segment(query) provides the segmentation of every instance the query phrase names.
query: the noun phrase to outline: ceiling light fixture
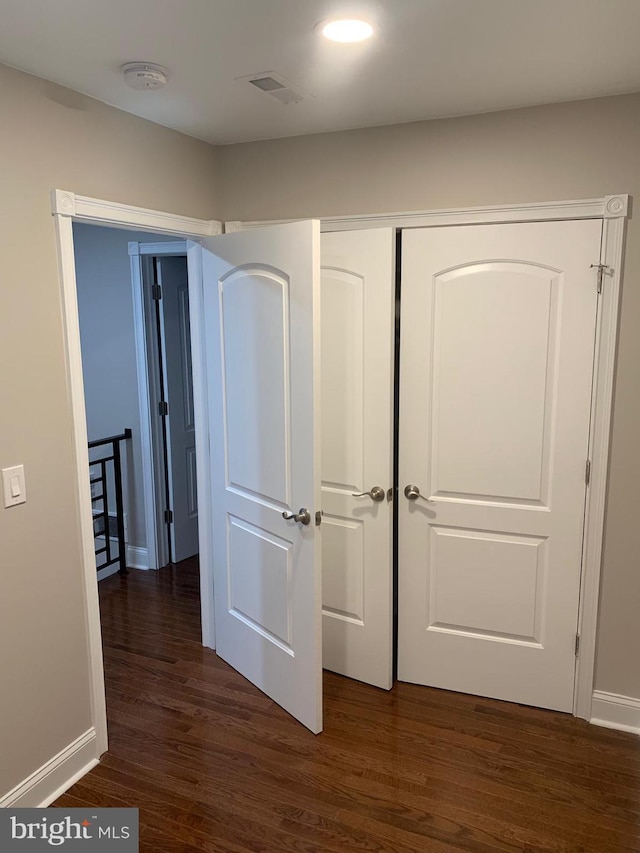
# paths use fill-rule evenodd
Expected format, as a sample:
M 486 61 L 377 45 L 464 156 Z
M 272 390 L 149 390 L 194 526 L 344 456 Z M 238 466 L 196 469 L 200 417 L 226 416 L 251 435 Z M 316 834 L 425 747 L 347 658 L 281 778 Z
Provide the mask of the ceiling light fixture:
M 153 63 L 137 62 L 125 63 L 121 68 L 126 85 L 133 89 L 141 91 L 150 91 L 163 89 L 167 82 L 167 77 L 166 70 L 163 66 Z
M 331 21 L 325 24 L 322 28 L 322 33 L 327 39 L 338 42 L 345 43 L 352 43 L 364 41 L 373 35 L 374 29 L 372 25 L 365 21 L 353 19 L 343 19 Z

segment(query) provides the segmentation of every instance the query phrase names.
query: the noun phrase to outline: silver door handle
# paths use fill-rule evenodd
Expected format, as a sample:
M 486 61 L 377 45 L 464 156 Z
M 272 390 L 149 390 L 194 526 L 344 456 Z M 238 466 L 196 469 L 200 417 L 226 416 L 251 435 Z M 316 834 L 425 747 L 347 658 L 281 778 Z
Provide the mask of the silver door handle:
M 419 488 L 413 484 L 408 484 L 404 490 L 404 494 L 407 499 L 411 501 L 416 501 L 417 499 L 421 499 L 428 503 L 437 503 L 421 495 Z
M 380 486 L 373 486 L 370 490 L 362 493 L 352 493 L 352 496 L 357 497 L 369 496 L 374 502 L 382 502 L 385 498 L 385 490 Z
M 311 518 L 311 514 L 307 508 L 302 507 L 297 514 L 286 512 L 282 512 L 282 517 L 286 520 L 292 520 L 306 526 L 310 524 Z

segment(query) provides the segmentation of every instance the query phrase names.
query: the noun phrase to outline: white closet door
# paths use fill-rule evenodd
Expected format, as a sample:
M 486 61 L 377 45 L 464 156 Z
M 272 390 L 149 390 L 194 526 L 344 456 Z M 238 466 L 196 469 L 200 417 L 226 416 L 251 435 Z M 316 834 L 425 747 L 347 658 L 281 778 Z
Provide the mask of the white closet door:
M 322 551 L 323 597 L 323 667 L 385 689 L 391 688 L 392 668 L 392 505 L 386 498 L 393 481 L 392 448 L 394 304 L 394 233 L 392 228 L 322 234 L 321 240 L 322 368 L 322 471 L 323 541 Z M 369 491 L 378 486 L 372 496 L 355 494 Z
M 205 350 L 210 436 L 216 647 L 220 656 L 315 733 L 322 729 L 321 602 L 320 531 L 314 515 L 321 510 L 320 475 L 319 347 L 320 291 L 319 222 L 303 222 L 204 239 L 202 261 Z
M 399 568 L 399 678 L 407 681 L 565 711 L 572 710 L 591 392 L 597 298 L 596 271 L 589 268 L 600 258 L 601 220 L 420 229 L 403 234 L 401 345 Z M 402 493 L 412 484 L 422 497 L 411 501 Z

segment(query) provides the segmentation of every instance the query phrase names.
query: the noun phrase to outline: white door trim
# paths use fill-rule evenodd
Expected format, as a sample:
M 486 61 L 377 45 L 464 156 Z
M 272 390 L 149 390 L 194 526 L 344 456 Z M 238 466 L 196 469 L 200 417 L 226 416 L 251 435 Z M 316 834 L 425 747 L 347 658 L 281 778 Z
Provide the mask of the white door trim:
M 139 399 L 140 433 L 142 452 L 142 466 L 143 492 L 148 560 L 148 568 L 155 570 L 166 563 L 167 548 L 158 512 L 159 500 L 164 498 L 161 475 L 157 470 L 155 450 L 161 439 L 157 421 L 152 420 L 152 396 L 150 388 L 150 374 L 158 366 L 149 357 L 147 350 L 148 326 L 151 321 L 146 312 L 143 287 L 144 277 L 141 258 L 159 256 L 187 256 L 187 240 L 173 242 L 151 243 L 130 242 L 129 246 L 134 312 L 134 329 Z
M 580 636 L 580 652 L 577 659 L 573 714 L 589 721 L 591 714 L 594 680 L 598 609 L 612 409 L 615 359 L 626 225 L 629 210 L 630 196 L 626 194 L 614 194 L 602 198 L 505 205 L 482 207 L 358 216 L 330 217 L 321 218 L 321 231 L 329 231 L 384 227 L 417 228 L 472 224 L 489 224 L 594 218 L 603 218 L 604 231 L 600 258 L 595 258 L 594 263 L 606 264 L 602 295 L 598 305 L 590 445 L 591 475 L 586 504 L 581 591 L 578 628 Z M 234 221 L 225 223 L 225 231 L 234 231 L 275 223 Z
M 589 457 L 591 461 L 590 482 L 586 497 L 581 594 L 578 629 L 581 647 L 577 659 L 573 714 L 584 719 L 591 720 L 594 685 L 599 595 L 600 585 L 611 429 L 619 310 L 624 259 L 627 207 L 625 203 L 624 211 L 614 217 L 605 215 L 600 263 L 605 265 L 601 298 L 598 305 L 591 414 L 591 429 Z
M 320 217 L 322 231 L 348 230 L 380 227 L 413 228 L 470 224 L 499 224 L 503 223 L 593 218 L 627 218 L 629 209 L 629 195 L 617 194 L 594 199 L 559 201 L 425 211 L 417 211 L 335 217 Z M 290 222 L 296 220 L 271 220 L 267 221 L 225 221 L 225 233 L 251 228 Z
M 75 472 L 82 553 L 84 594 L 86 605 L 89 662 L 91 677 L 92 722 L 96 733 L 96 757 L 105 752 L 108 746 L 102 645 L 90 494 L 85 401 L 83 381 L 72 225 L 74 221 L 171 234 L 192 239 L 222 233 L 221 223 L 190 218 L 76 195 L 72 192 L 56 189 L 51 192 L 51 211 L 54 218 L 58 251 L 58 268 L 62 302 L 64 345 L 72 424 L 72 437 L 75 454 Z M 200 568 L 203 589 L 212 589 L 211 565 L 208 556 L 210 552 L 204 549 L 206 558 Z M 203 605 L 203 643 L 210 646 L 212 637 L 208 619 L 211 610 Z M 203 437 L 208 434 L 205 411 L 199 405 L 196 415 L 196 429 Z M 203 529 L 201 536 L 206 539 L 207 531 Z

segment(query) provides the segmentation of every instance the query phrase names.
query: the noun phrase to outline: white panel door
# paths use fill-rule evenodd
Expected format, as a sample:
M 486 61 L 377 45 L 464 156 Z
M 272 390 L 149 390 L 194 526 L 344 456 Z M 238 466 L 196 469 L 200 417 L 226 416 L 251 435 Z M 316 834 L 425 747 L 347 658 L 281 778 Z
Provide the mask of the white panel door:
M 392 504 L 386 499 L 393 482 L 393 358 L 395 290 L 394 271 L 395 240 L 393 228 L 323 233 L 321 240 L 322 279 L 321 288 L 322 320 L 321 370 L 322 378 L 322 489 L 323 667 L 388 690 L 392 684 Z
M 158 280 L 162 288 L 161 311 L 163 331 L 165 383 L 169 412 L 167 418 L 167 440 L 169 448 L 169 489 L 173 522 L 170 527 L 173 561 L 177 563 L 198 553 L 198 533 L 195 434 L 191 354 L 188 279 L 186 257 L 158 257 Z
M 321 510 L 320 481 L 319 340 L 320 288 L 319 223 L 301 222 L 204 239 L 202 261 L 205 346 L 210 437 L 216 648 L 220 656 L 315 733 L 322 730 L 321 591 L 320 528 L 315 525 L 315 514 Z M 302 512 L 304 518 L 287 520 L 283 516 Z
M 597 297 L 596 275 L 589 267 L 599 259 L 602 221 L 581 221 L 433 228 L 403 234 L 400 407 L 399 616 L 399 678 L 407 681 L 565 711 L 572 709 L 588 444 Z M 422 497 L 409 501 L 402 491 L 414 485 Z

